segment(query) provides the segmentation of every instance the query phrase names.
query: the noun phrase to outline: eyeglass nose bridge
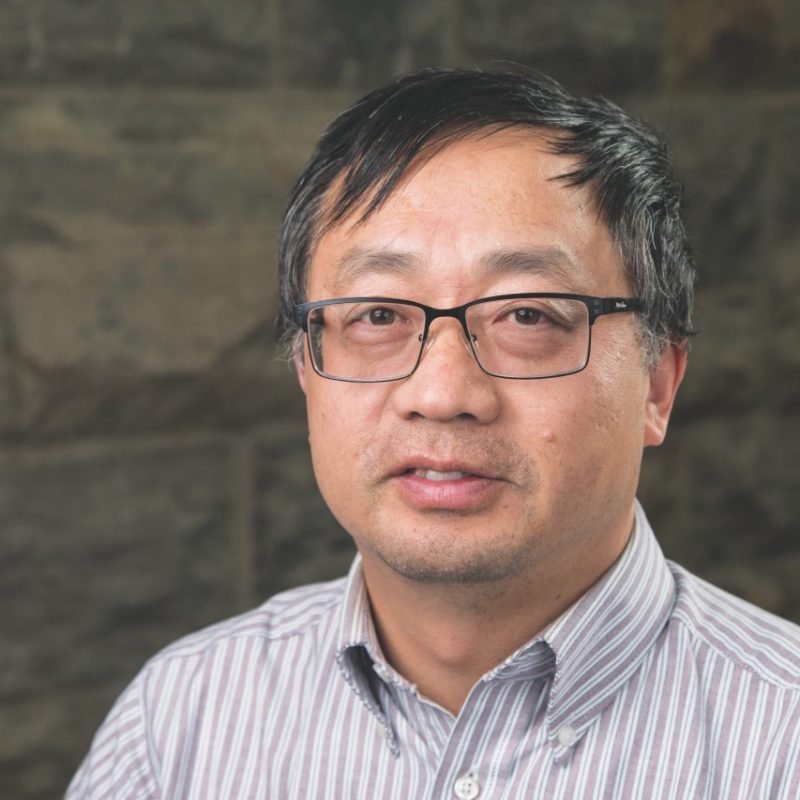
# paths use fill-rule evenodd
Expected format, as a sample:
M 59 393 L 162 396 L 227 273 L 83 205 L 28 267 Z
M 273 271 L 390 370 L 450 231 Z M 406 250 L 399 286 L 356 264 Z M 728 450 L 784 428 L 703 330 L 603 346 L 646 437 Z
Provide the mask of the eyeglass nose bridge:
M 466 341 L 469 347 L 470 352 L 477 361 L 477 356 L 473 344 L 476 338 L 469 329 L 467 322 L 466 315 L 467 305 L 446 309 L 441 309 L 425 306 L 423 309 L 425 316 L 423 332 L 419 336 L 421 351 L 422 353 L 429 341 L 430 328 L 433 321 L 440 318 L 453 318 L 460 322 L 464 335 Z

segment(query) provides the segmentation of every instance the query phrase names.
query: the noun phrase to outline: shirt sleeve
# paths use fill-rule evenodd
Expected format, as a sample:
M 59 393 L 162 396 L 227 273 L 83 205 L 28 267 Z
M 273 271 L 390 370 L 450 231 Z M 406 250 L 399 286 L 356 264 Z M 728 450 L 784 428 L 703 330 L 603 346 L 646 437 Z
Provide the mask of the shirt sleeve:
M 65 800 L 157 800 L 161 796 L 150 753 L 145 712 L 142 697 L 142 676 L 140 675 L 118 699 L 94 737 L 89 751 L 67 789 Z

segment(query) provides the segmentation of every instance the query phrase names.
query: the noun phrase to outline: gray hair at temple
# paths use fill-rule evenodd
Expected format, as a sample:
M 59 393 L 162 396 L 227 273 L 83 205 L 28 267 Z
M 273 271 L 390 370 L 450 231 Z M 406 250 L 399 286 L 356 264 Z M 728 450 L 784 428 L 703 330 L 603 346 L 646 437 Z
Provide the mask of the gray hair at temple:
M 293 306 L 306 300 L 307 269 L 317 240 L 362 204 L 366 205 L 358 222 L 365 221 L 390 195 L 412 162 L 470 134 L 528 127 L 543 135 L 553 153 L 577 157 L 578 167 L 559 176 L 569 187 L 587 185 L 593 194 L 599 214 L 613 236 L 636 295 L 644 301 L 644 311 L 639 317 L 646 361 L 652 367 L 665 346 L 682 343 L 690 336 L 695 269 L 682 215 L 681 189 L 673 174 L 670 154 L 666 143 L 650 125 L 636 119 L 606 99 L 575 96 L 549 77 L 532 72 L 426 69 L 400 78 L 366 95 L 330 122 L 288 200 L 279 242 L 280 310 L 277 325 L 279 340 L 291 352 L 299 330 L 293 319 Z

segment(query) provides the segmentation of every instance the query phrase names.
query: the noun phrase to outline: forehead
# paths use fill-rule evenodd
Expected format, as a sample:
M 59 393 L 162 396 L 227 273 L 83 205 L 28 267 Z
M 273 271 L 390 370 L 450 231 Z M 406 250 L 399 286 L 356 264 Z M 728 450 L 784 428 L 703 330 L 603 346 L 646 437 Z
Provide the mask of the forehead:
M 374 275 L 415 278 L 425 275 L 468 283 L 499 273 L 549 272 L 560 281 L 560 288 L 587 291 L 604 276 L 594 274 L 608 267 L 619 271 L 619 260 L 610 233 L 598 216 L 590 188 L 570 186 L 562 177 L 577 167 L 577 160 L 553 153 L 545 140 L 535 131 L 517 129 L 473 135 L 418 157 L 385 201 L 364 220 L 369 198 L 320 237 L 309 265 L 308 292 L 340 293 Z

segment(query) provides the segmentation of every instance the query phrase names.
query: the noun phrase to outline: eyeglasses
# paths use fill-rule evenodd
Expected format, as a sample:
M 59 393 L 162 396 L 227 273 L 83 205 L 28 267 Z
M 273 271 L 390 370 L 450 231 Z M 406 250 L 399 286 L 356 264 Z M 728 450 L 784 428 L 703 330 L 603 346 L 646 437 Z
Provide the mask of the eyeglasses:
M 459 320 L 476 361 L 482 370 L 492 376 L 510 379 L 544 379 L 581 372 L 588 363 L 591 350 L 591 330 L 596 319 L 603 315 L 644 310 L 640 299 L 628 297 L 599 297 L 561 293 L 519 293 L 482 298 L 450 309 L 439 309 L 408 300 L 380 297 L 356 297 L 331 299 L 300 304 L 294 307 L 294 320 L 307 335 L 312 366 L 320 376 L 334 380 L 367 383 L 401 380 L 412 374 L 419 364 L 432 322 L 438 318 L 451 317 Z

